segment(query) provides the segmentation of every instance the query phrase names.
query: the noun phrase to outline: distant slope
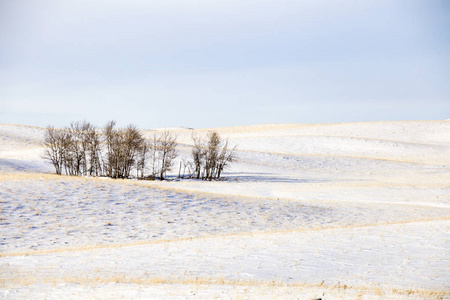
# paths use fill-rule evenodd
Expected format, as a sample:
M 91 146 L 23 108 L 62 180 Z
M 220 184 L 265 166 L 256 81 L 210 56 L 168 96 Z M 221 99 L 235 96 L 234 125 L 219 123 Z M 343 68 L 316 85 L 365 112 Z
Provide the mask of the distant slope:
M 50 166 L 43 161 L 41 157 L 42 153 L 42 143 L 44 136 L 45 128 L 21 125 L 0 124 L 0 171 L 51 171 Z

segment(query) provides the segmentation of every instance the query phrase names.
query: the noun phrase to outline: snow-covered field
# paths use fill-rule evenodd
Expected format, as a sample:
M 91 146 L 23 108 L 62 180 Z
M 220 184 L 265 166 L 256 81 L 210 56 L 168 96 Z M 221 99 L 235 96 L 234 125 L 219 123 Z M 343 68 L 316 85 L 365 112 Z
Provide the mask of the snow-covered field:
M 79 298 L 85 299 L 138 298 L 182 299 L 187 298 L 262 299 L 450 299 L 450 121 L 405 121 L 310 125 L 286 124 L 216 128 L 222 137 L 228 137 L 231 144 L 238 146 L 239 161 L 227 170 L 222 181 L 208 182 L 194 180 L 146 181 L 72 177 L 51 175 L 52 168 L 41 159 L 44 128 L 16 125 L 0 125 L 0 299 L 32 299 Z M 188 158 L 193 130 L 174 129 L 178 135 L 180 156 Z M 198 135 L 206 134 L 209 129 L 195 130 Z M 153 131 L 145 131 L 146 137 L 151 137 Z

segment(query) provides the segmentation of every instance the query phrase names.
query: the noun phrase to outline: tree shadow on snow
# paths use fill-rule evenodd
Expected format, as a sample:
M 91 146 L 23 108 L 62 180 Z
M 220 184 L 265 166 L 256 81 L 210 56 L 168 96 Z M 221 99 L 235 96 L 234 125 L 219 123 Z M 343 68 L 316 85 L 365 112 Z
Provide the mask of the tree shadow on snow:
M 4 158 L 0 159 L 0 171 L 15 172 L 22 172 L 26 171 L 33 172 L 37 172 L 42 171 L 42 166 L 36 163 L 23 161 L 24 160 L 8 159 L 2 159 Z
M 220 179 L 223 181 L 246 182 L 261 182 L 282 183 L 319 183 L 328 182 L 331 180 L 323 179 L 299 178 L 278 176 L 273 173 L 248 173 L 248 172 L 244 174 L 240 173 L 228 173 Z

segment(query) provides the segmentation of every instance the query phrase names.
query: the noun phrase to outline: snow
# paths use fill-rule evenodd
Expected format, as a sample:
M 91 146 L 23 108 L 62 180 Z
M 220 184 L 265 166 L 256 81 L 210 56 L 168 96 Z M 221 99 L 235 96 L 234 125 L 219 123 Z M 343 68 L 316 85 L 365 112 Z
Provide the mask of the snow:
M 298 124 L 276 124 L 219 128 L 214 129 L 238 148 L 239 161 L 226 171 L 222 181 L 205 182 L 196 180 L 146 181 L 72 177 L 52 175 L 52 167 L 42 161 L 41 143 L 45 129 L 19 125 L 0 124 L 0 299 L 33 298 L 37 299 L 74 298 L 135 298 L 184 299 L 188 298 L 373 299 L 450 299 L 449 273 L 450 225 L 450 120 L 302 125 Z M 189 156 L 192 132 L 204 136 L 210 129 L 193 130 L 174 128 L 179 140 L 181 158 Z M 149 138 L 153 131 L 144 133 Z

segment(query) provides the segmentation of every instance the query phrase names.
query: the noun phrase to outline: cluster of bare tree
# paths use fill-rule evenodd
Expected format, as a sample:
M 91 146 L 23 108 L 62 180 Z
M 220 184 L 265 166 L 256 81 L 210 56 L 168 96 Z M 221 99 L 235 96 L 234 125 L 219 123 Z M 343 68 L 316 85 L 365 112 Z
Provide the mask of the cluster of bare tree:
M 105 127 L 103 133 L 104 136 L 105 152 L 103 159 L 103 165 L 104 173 L 107 177 L 116 178 L 129 178 L 132 169 L 141 154 L 144 143 L 144 139 L 139 131 L 135 126 L 131 125 L 124 129 L 115 127 L 115 122 L 111 120 Z
M 45 152 L 44 157 L 50 161 L 53 165 L 57 174 L 65 173 L 69 175 L 93 175 L 98 176 L 101 172 L 102 168 L 100 160 L 101 143 L 99 131 L 91 124 L 87 122 L 74 122 L 68 127 L 62 130 L 55 129 L 54 127 L 48 126 L 45 134 L 44 145 Z
M 176 145 L 176 137 L 168 131 L 156 132 L 150 141 L 146 140 L 135 126 L 131 125 L 125 128 L 117 128 L 114 121 L 109 122 L 101 131 L 87 121 L 71 123 L 69 127 L 60 130 L 50 126 L 46 130 L 44 141 L 44 158 L 50 161 L 54 167 L 57 174 L 63 174 L 79 176 L 105 176 L 113 178 L 129 178 L 134 169 L 138 178 L 164 179 L 167 172 L 172 169 L 174 160 L 177 156 Z
M 228 140 L 223 141 L 215 130 L 208 133 L 206 140 L 193 136 L 194 146 L 192 152 L 194 167 L 194 177 L 198 179 L 208 180 L 219 179 L 224 168 L 231 162 L 235 161 L 235 153 L 236 147 L 229 149 Z
M 131 125 L 125 128 L 117 128 L 115 122 L 111 121 L 102 129 L 97 128 L 89 122 L 72 122 L 69 127 L 62 129 L 56 129 L 50 126 L 46 130 L 44 142 L 44 158 L 51 162 L 57 174 L 64 174 L 78 176 L 106 176 L 112 178 L 128 178 L 132 176 L 132 172 L 135 171 L 135 178 L 158 179 L 163 180 L 166 176 L 167 172 L 171 171 L 178 154 L 176 148 L 176 136 L 168 131 L 158 131 L 149 139 L 145 139 L 142 134 L 135 126 Z M 192 152 L 192 161 L 182 160 L 180 164 L 179 177 L 181 177 L 181 170 L 184 165 L 183 177 L 195 178 L 206 180 L 220 179 L 221 173 L 229 163 L 234 161 L 236 147 L 229 149 L 228 140 L 223 141 L 217 132 L 213 131 L 208 134 L 205 140 L 193 135 L 194 146 Z M 187 168 L 188 175 L 184 176 Z

